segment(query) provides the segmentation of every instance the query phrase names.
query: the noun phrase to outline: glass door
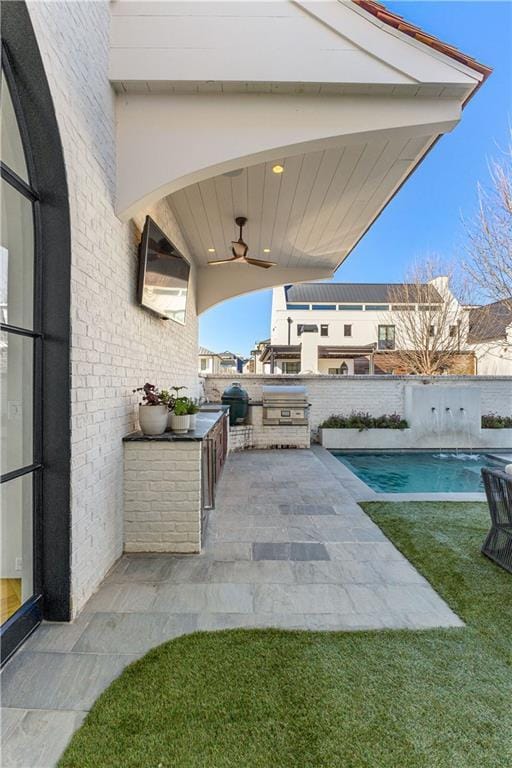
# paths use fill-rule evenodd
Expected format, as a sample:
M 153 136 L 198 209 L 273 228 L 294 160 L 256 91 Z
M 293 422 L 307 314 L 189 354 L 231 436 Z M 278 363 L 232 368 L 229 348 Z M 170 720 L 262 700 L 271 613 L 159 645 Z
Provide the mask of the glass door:
M 41 589 L 37 557 L 38 529 L 41 501 L 42 449 L 41 431 L 42 393 L 41 378 L 42 346 L 37 249 L 38 197 L 31 184 L 22 122 L 17 103 L 15 86 L 9 72 L 2 70 L 1 89 L 1 230 L 0 257 L 0 392 L 1 420 L 0 456 L 1 472 L 0 499 L 0 632 L 3 662 L 40 621 Z

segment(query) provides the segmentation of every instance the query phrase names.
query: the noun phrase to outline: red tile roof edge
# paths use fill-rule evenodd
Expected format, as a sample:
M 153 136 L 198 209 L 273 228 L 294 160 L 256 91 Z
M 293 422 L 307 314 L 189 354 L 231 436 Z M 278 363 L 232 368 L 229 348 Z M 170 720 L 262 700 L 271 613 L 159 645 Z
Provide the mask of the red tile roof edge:
M 407 21 L 402 17 L 390 11 L 383 5 L 375 0 L 351 0 L 364 10 L 370 13 L 383 22 L 403 33 L 406 34 L 422 43 L 478 72 L 484 76 L 484 80 L 492 73 L 492 69 L 460 51 L 456 48 L 427 33 L 420 28 Z

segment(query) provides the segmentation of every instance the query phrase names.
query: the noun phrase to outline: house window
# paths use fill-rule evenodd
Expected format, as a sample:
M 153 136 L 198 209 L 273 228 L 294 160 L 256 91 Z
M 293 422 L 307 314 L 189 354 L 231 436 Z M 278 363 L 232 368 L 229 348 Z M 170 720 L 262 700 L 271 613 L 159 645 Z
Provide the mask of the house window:
M 341 311 L 362 311 L 363 309 L 363 305 L 347 304 L 342 304 L 338 305 L 338 310 Z
M 340 373 L 340 369 L 338 368 L 328 368 L 328 374 L 331 375 L 337 375 Z
M 200 367 L 201 371 L 205 371 L 207 368 L 208 361 L 206 358 L 202 358 L 200 361 Z
M 352 325 L 350 324 L 345 324 L 344 327 L 344 336 L 347 337 L 351 337 L 352 335 Z
M 395 325 L 378 325 L 378 348 L 381 350 L 389 350 L 395 348 Z
M 346 362 L 343 362 L 339 369 L 341 374 L 343 375 L 347 375 L 348 373 L 348 366 Z
M 320 335 L 324 337 L 327 337 L 328 335 L 328 330 L 329 326 L 325 324 L 320 326 Z
M 365 310 L 368 311 L 388 311 L 389 309 L 389 305 L 385 304 L 366 304 L 365 306 Z
M 430 337 L 434 337 L 435 335 L 435 327 L 434 325 L 430 325 L 429 328 L 429 335 Z
M 293 304 L 287 303 L 286 308 L 289 310 L 309 310 L 311 305 L 307 304 Z
M 449 337 L 453 338 L 457 336 L 457 331 L 458 327 L 456 325 L 453 325 L 449 326 Z
M 334 304 L 313 304 L 312 307 L 313 310 L 336 310 L 336 305 Z
M 317 333 L 318 331 L 318 327 L 317 325 L 303 324 L 298 324 L 297 327 L 297 335 L 300 336 L 304 333 Z
M 282 372 L 285 374 L 298 374 L 300 371 L 300 361 L 287 361 L 282 363 Z

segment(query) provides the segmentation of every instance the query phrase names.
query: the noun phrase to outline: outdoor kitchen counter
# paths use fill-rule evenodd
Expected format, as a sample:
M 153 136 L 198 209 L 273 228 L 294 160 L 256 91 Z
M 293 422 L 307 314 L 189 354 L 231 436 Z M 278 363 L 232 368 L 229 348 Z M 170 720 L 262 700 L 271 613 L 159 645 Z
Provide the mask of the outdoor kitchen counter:
M 167 432 L 158 436 L 148 436 L 135 432 L 123 438 L 124 452 L 124 548 L 126 552 L 200 553 L 206 529 L 209 510 L 214 507 L 216 486 L 226 457 L 228 444 L 228 409 L 220 406 L 198 412 L 196 429 L 183 435 Z
M 219 405 L 217 410 L 213 411 L 205 410 L 201 410 L 197 415 L 196 428 L 184 434 L 177 434 L 168 430 L 163 434 L 154 436 L 146 435 L 139 430 L 131 433 L 122 438 L 124 442 L 142 441 L 170 442 L 179 441 L 201 441 L 205 439 L 218 422 L 222 419 L 228 408 Z

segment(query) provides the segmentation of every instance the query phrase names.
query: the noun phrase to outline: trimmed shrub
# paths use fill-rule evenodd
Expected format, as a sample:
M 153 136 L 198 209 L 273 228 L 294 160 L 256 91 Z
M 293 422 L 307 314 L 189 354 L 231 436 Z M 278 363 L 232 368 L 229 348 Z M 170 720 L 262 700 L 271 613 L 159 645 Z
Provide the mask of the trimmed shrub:
M 357 429 L 361 432 L 370 429 L 396 429 L 403 430 L 408 427 L 408 422 L 398 414 L 384 414 L 375 418 L 366 412 L 353 412 L 347 416 L 343 415 L 333 415 L 320 424 L 320 428 L 325 429 Z
M 492 412 L 488 414 L 482 415 L 481 420 L 481 427 L 487 429 L 493 429 L 512 428 L 512 416 L 501 416 Z

